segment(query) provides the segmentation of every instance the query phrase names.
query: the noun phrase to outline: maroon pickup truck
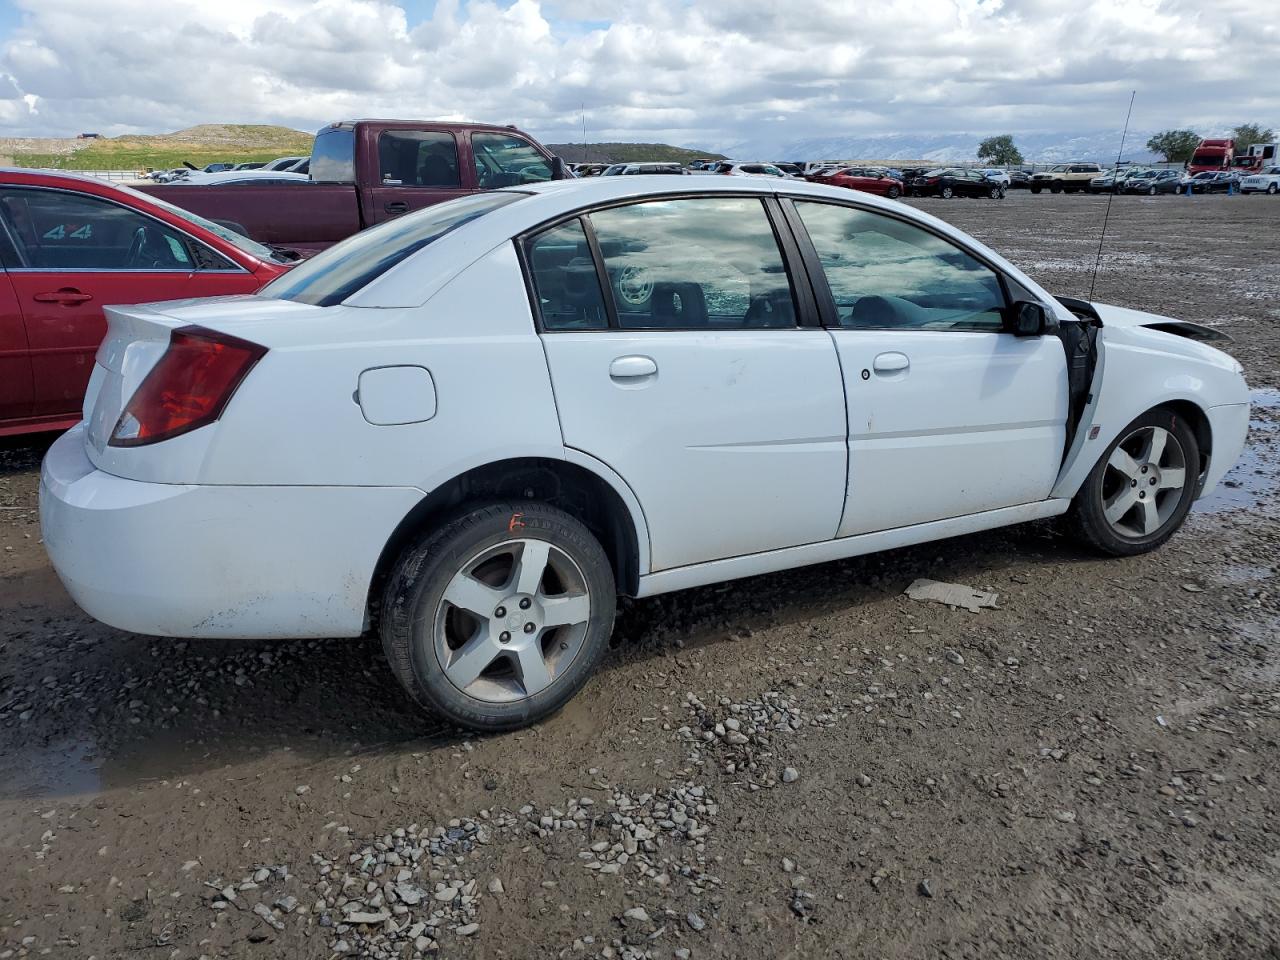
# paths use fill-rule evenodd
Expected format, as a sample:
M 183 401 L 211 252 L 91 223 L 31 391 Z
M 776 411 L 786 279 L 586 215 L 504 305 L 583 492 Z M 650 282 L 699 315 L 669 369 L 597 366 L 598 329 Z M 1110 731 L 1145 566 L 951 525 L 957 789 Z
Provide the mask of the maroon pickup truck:
M 363 229 L 406 212 L 479 191 L 566 177 L 564 163 L 531 137 L 512 127 L 465 123 L 357 120 L 331 123 L 316 134 L 309 168 L 311 181 L 285 184 L 196 185 L 168 184 L 142 187 L 145 192 L 232 228 L 260 242 L 307 252 L 323 249 Z

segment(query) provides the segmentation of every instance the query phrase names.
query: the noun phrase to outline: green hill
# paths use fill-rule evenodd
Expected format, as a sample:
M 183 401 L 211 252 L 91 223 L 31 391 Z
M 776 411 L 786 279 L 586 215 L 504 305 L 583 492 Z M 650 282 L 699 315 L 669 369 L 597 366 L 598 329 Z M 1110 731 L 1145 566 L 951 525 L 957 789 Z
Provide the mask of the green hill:
M 267 161 L 286 155 L 309 155 L 313 138 L 311 134 L 280 126 L 237 124 L 204 124 L 173 133 L 154 135 L 125 135 L 119 137 L 69 141 L 74 148 L 70 153 L 26 152 L 15 146 L 12 159 L 17 166 L 72 170 L 139 169 L 148 167 L 160 169 L 179 167 L 185 160 L 199 167 L 215 162 L 238 162 Z
M 614 163 L 619 162 L 676 162 L 686 164 L 698 158 L 725 159 L 723 155 L 712 152 L 678 147 L 659 143 L 572 143 L 568 144 L 547 144 L 548 148 L 569 163 L 588 162 Z

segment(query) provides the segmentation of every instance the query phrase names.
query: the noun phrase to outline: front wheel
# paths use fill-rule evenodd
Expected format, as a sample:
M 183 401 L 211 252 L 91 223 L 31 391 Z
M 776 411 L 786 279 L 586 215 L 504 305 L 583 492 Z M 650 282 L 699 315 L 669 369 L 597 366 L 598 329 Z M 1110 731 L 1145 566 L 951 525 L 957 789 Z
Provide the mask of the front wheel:
M 901 196 L 901 192 L 897 186 L 890 186 L 886 192 L 887 199 L 897 199 Z
M 1042 189 L 1040 186 L 1033 186 L 1029 188 L 1032 194 L 1039 194 Z
M 1115 556 L 1131 556 L 1154 550 L 1170 538 L 1182 525 L 1194 499 L 1199 482 L 1200 454 L 1195 434 L 1186 420 L 1163 408 L 1156 408 L 1137 418 L 1124 429 L 1094 467 L 1074 499 L 1069 516 L 1078 536 L 1096 549 Z
M 534 723 L 562 707 L 584 684 L 607 649 L 615 611 L 615 583 L 607 555 L 590 531 L 572 516 L 546 504 L 532 501 L 491 503 L 472 509 L 435 530 L 402 555 L 384 591 L 381 630 L 384 652 L 397 678 L 417 704 L 462 726 L 483 731 L 507 730 Z
M 940 197 L 944 199 L 951 199 L 954 195 L 953 189 L 948 186 L 943 186 L 940 191 Z

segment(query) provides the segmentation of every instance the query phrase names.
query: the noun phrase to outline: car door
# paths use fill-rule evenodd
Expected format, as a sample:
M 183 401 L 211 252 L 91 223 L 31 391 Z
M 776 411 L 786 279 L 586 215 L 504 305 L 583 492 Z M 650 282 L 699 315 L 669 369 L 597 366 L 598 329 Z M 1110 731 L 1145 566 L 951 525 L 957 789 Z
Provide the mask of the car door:
M 129 207 L 105 199 L 60 189 L 8 186 L 0 190 L 0 214 L 17 247 L 16 262 L 7 272 L 23 316 L 30 359 L 33 389 L 31 417 L 70 417 L 78 413 L 106 325 L 103 309 L 105 305 L 177 298 L 188 294 L 195 265 L 190 247 L 179 232 Z
M 831 539 L 837 531 L 844 495 L 846 425 L 842 381 L 832 340 L 819 326 L 798 323 L 813 310 L 797 308 L 797 298 L 810 296 L 791 282 L 766 203 L 758 197 L 713 197 L 651 200 L 603 209 L 551 228 L 527 240 L 524 247 L 565 444 L 607 464 L 633 489 L 649 527 L 652 569 L 659 570 Z
M 370 199 L 367 210 L 374 223 L 382 222 L 408 212 L 471 193 L 471 187 L 463 184 L 458 143 L 455 134 L 450 130 L 386 129 L 378 134 L 376 153 L 378 166 L 372 187 L 367 188 Z
M 847 394 L 849 466 L 847 499 L 838 535 L 846 536 L 939 520 L 1048 499 L 1063 458 L 1068 404 L 1065 352 L 1056 336 L 1017 337 L 1005 331 L 1006 283 L 994 270 L 955 243 L 902 218 L 848 206 L 796 199 L 790 213 L 813 270 L 818 301 L 838 350 Z
M 33 391 L 30 355 L 22 312 L 11 281 L 6 273 L 0 273 L 0 435 L 7 423 L 31 417 Z

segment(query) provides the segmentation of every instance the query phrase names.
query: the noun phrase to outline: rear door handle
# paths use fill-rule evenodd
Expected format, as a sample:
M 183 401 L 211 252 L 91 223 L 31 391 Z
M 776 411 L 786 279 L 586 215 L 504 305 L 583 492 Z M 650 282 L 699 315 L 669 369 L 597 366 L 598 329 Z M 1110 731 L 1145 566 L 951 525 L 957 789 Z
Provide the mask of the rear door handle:
M 391 201 L 384 204 L 384 211 L 388 213 L 404 213 L 409 211 L 409 204 L 404 201 Z
M 651 358 L 646 356 L 625 356 L 614 359 L 610 365 L 609 372 L 612 379 L 619 380 L 633 380 L 655 376 L 658 371 L 657 363 Z
M 33 294 L 33 300 L 46 303 L 58 303 L 70 305 L 83 303 L 93 299 L 92 295 L 84 293 L 74 288 L 63 288 L 57 291 Z
M 873 362 L 873 368 L 877 373 L 886 374 L 906 371 L 910 365 L 909 359 L 905 354 L 898 352 L 887 352 L 876 356 Z

